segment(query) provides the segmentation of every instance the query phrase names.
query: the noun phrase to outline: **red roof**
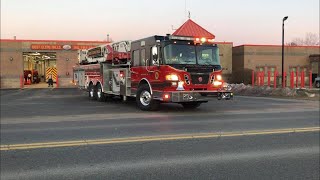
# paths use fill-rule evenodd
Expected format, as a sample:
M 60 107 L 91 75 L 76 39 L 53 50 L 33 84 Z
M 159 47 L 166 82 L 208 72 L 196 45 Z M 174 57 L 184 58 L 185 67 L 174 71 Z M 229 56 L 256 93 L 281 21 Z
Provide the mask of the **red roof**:
M 173 35 L 180 36 L 197 37 L 203 37 L 211 39 L 214 39 L 215 37 L 215 35 L 214 35 L 190 19 L 188 19 L 185 23 L 174 32 Z

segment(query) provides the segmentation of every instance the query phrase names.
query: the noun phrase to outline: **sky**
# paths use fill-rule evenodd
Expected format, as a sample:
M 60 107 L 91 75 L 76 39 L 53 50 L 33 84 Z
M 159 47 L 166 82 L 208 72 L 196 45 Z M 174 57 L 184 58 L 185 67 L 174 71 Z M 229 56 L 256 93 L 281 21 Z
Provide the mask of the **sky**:
M 174 30 L 180 27 L 188 18 L 188 11 L 190 11 L 191 19 L 212 33 L 216 36 L 216 41 L 223 42 L 232 42 L 236 45 L 247 44 L 281 44 L 282 30 L 282 19 L 285 15 L 289 17 L 285 24 L 285 41 L 288 42 L 295 38 L 304 38 L 307 32 L 319 34 L 319 0 L 156 0 L 44 0 L 1 0 L 1 39 L 11 39 L 15 36 L 19 39 L 74 40 L 86 40 L 101 41 L 107 39 L 107 34 L 109 34 L 113 41 L 128 40 L 134 40 L 154 35 L 164 35 L 168 33 L 172 34 Z

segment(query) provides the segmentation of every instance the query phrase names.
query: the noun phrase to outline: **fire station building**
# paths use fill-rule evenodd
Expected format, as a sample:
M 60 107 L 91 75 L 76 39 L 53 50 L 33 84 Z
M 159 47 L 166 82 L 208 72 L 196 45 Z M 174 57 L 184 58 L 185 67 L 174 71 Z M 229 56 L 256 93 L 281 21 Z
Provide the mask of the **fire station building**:
M 47 87 L 46 84 L 50 74 L 54 82 L 56 82 L 58 78 L 59 87 L 72 87 L 72 75 L 73 68 L 78 62 L 78 50 L 83 49 L 87 49 L 96 46 L 109 43 L 105 41 L 84 41 L 38 40 L 27 40 L 5 39 L 1 39 L 1 44 L 0 48 L 1 52 L 0 60 L 1 64 L 0 69 L 0 88 L 20 88 L 22 83 L 24 88 L 28 88 Z M 232 48 L 233 44 L 230 42 L 217 42 L 218 46 L 220 49 L 220 56 L 222 65 L 224 69 L 224 74 L 231 78 L 232 68 Z M 27 78 L 28 74 L 31 74 L 30 82 L 26 83 L 29 79 Z
M 0 61 L 1 65 L 0 72 L 0 88 L 19 88 L 24 84 L 28 84 L 23 87 L 45 87 L 48 78 L 52 77 L 53 81 L 58 82 L 60 87 L 72 87 L 72 74 L 73 68 L 78 62 L 78 50 L 83 49 L 87 49 L 96 46 L 109 43 L 105 41 L 78 41 L 56 40 L 28 40 L 6 39 L 1 39 L 1 44 L 0 48 L 1 52 Z M 252 70 L 265 72 L 270 71 L 272 72 L 281 70 L 281 46 L 275 45 L 244 45 L 233 47 L 233 42 L 215 42 L 219 48 L 220 52 L 220 60 L 223 71 L 223 77 L 227 82 L 234 83 L 250 83 Z M 284 51 L 285 63 L 285 72 L 296 71 L 304 71 L 306 75 L 312 69 L 313 78 L 319 75 L 320 64 L 319 59 L 320 50 L 319 46 L 286 46 Z M 172 34 L 174 35 L 181 36 L 202 37 L 214 39 L 215 36 L 190 19 L 189 19 Z
M 54 81 L 57 81 L 58 76 L 59 87 L 63 87 L 70 86 L 70 80 L 72 80 L 72 69 L 75 64 L 78 63 L 78 49 L 87 49 L 99 45 L 108 43 L 104 41 L 72 41 L 50 40 L 27 40 L 5 39 L 1 39 L 1 44 L 0 48 L 1 52 L 1 79 L 0 77 L 1 84 L 1 88 L 20 88 L 21 84 L 25 84 L 25 81 L 30 80 L 30 86 L 39 87 L 46 87 L 40 84 L 45 84 L 50 75 Z M 28 74 L 31 74 L 32 78 L 27 78 Z

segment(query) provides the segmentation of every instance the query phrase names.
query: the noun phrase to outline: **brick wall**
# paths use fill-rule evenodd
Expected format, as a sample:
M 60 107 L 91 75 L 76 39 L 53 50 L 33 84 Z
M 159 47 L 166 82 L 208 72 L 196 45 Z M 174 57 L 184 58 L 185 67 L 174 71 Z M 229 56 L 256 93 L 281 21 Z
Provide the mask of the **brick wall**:
M 23 65 L 21 48 L 22 46 L 21 42 L 7 43 L 5 43 L 1 42 L 0 49 L 1 53 L 0 54 L 0 76 L 1 80 L 0 84 L 0 88 L 19 88 L 20 86 L 20 75 L 22 75 L 23 69 Z
M 233 44 L 228 42 L 226 43 L 220 43 L 218 42 L 219 51 L 220 57 L 220 62 L 223 69 L 222 74 L 224 80 L 228 82 L 231 80 L 232 74 L 232 48 Z
M 57 58 L 57 69 L 60 83 L 60 87 L 66 87 L 71 86 L 70 82 L 72 79 L 72 69 L 75 64 L 78 63 L 78 59 L 77 50 L 32 50 L 31 47 L 32 44 L 42 44 L 65 45 L 89 45 L 96 46 L 101 44 L 105 44 L 107 42 L 102 42 L 70 41 L 62 41 L 28 40 L 1 40 L 0 51 L 1 49 L 0 58 L 0 88 L 20 88 L 20 77 L 23 73 L 23 52 L 56 52 Z
M 238 46 L 233 48 L 233 61 L 232 59 L 233 67 L 233 72 L 234 82 L 238 83 L 241 82 L 247 83 L 251 83 L 251 71 L 254 70 L 256 71 L 259 67 L 275 67 L 277 71 L 281 74 L 282 64 L 282 46 L 258 45 L 244 45 L 242 46 Z M 284 71 L 288 73 L 292 67 L 305 68 L 310 68 L 310 63 L 309 58 L 310 54 L 315 54 L 319 53 L 319 47 L 313 46 L 285 46 L 284 53 Z
M 232 57 L 232 78 L 231 82 L 236 83 L 242 83 L 244 80 L 244 54 L 243 56 L 244 47 L 242 46 L 238 48 L 233 48 Z

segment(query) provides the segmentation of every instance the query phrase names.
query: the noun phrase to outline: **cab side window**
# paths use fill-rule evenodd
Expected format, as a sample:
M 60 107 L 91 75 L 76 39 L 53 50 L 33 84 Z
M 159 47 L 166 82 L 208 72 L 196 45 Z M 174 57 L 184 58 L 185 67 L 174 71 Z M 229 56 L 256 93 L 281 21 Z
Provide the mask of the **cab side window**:
M 145 49 L 142 49 L 141 51 L 141 55 L 140 66 L 145 66 L 146 64 L 145 53 Z
M 134 52 L 133 50 L 133 56 L 132 54 L 133 58 L 132 56 L 133 62 L 133 66 L 139 66 L 140 62 L 140 52 L 139 54 L 140 51 L 139 50 L 135 50 Z

